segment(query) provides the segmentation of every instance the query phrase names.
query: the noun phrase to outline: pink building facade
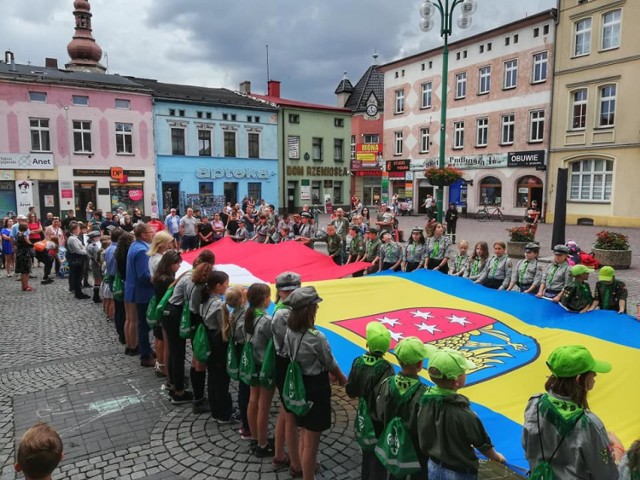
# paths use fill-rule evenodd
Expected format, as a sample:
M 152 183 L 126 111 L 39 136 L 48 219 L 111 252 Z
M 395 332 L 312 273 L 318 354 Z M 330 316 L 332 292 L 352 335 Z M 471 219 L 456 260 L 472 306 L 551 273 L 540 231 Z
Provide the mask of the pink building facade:
M 22 215 L 31 205 L 42 218 L 48 211 L 57 215 L 73 208 L 79 218 L 84 218 L 87 202 L 104 211 L 122 208 L 129 212 L 136 206 L 148 215 L 157 207 L 156 196 L 152 103 L 148 90 L 122 76 L 60 70 L 54 65 L 43 67 L 7 63 L 0 63 L 0 217 L 10 210 Z
M 464 179 L 445 189 L 444 203 L 454 203 L 464 212 L 473 213 L 484 205 L 500 206 L 506 216 L 522 217 L 530 203 L 535 199 L 541 206 L 545 197 L 546 171 L 549 146 L 554 40 L 554 10 L 548 10 L 490 31 L 450 44 L 449 58 L 445 165 L 455 166 L 463 171 Z M 384 159 L 400 169 L 410 168 L 403 178 L 391 178 L 391 193 L 412 197 L 418 211 L 423 211 L 422 205 L 428 193 L 435 195 L 437 187 L 431 186 L 423 173 L 427 167 L 438 165 L 440 135 L 442 47 L 383 65 L 385 93 L 384 104 Z

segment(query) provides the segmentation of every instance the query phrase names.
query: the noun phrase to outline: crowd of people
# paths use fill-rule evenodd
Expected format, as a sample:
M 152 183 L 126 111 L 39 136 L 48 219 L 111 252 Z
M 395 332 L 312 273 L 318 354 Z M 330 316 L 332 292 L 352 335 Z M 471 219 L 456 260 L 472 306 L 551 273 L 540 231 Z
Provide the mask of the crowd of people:
M 362 479 L 394 478 L 477 479 L 478 462 L 474 448 L 492 460 L 505 462 L 459 389 L 465 385 L 467 371 L 476 367 L 458 351 L 431 348 L 413 336 L 399 341 L 394 352 L 402 369 L 397 375 L 384 356 L 390 348 L 389 331 L 377 322 L 367 325 L 367 354 L 355 359 L 348 378 L 342 373 L 325 336 L 314 325 L 321 298 L 313 286 L 302 287 L 300 274 L 286 271 L 274 279 L 275 299 L 268 284 L 257 283 L 246 288 L 229 285 L 229 276 L 216 268 L 213 250 L 201 249 L 189 270 L 179 275 L 183 252 L 209 245 L 227 236 L 235 240 L 268 243 L 296 240 L 312 248 L 316 241 L 326 242 L 327 252 L 337 264 L 364 261 L 369 265 L 353 276 L 368 275 L 385 270 L 413 271 L 421 268 L 463 277 L 488 288 L 517 291 L 561 304 L 571 311 L 584 312 L 599 308 L 626 312 L 627 291 L 611 267 L 602 267 L 593 295 L 586 281 L 591 270 L 583 265 L 568 266 L 566 245 L 555 246 L 553 262 L 544 268 L 538 260 L 539 245 L 528 244 L 525 258 L 513 266 L 502 242 L 494 243 L 491 257 L 487 243 L 480 241 L 469 255 L 467 241 L 454 242 L 444 225 L 430 220 L 424 228 L 414 228 L 406 244 L 399 241 L 393 210 L 382 203 L 375 218 L 364 207 L 348 216 L 338 207 L 323 233 L 306 207 L 300 214 L 279 216 L 263 201 L 258 205 L 227 205 L 210 218 L 191 206 L 181 218 L 173 208 L 162 222 L 155 214 L 145 223 L 141 215 L 87 209 L 88 222 L 78 221 L 71 210 L 63 220 L 52 216 L 39 223 L 35 214 L 4 219 L 2 235 L 6 275 L 19 274 L 23 291 L 32 291 L 29 282 L 38 261 L 44 265 L 44 285 L 69 262 L 69 290 L 79 300 L 93 298 L 115 324 L 115 333 L 125 352 L 166 380 L 167 399 L 174 405 L 189 405 L 195 415 L 207 414 L 220 424 L 238 423 L 238 436 L 249 443 L 249 451 L 258 458 L 271 458 L 274 470 L 288 469 L 293 478 L 314 479 L 321 434 L 331 427 L 331 382 L 345 386 L 348 396 L 360 398 L 355 435 L 363 450 Z M 595 374 L 609 372 L 611 365 L 595 360 L 583 346 L 557 348 L 546 361 L 551 373 L 543 394 L 532 397 L 526 408 L 523 444 L 532 472 L 553 471 L 557 478 L 635 478 L 639 470 L 640 445 L 636 443 L 626 454 L 615 437 L 608 437 L 600 419 L 588 408 L 587 392 L 593 389 Z M 287 401 L 292 365 L 299 369 L 308 411 L 301 413 Z M 55 449 L 47 458 L 52 471 L 63 454 L 53 432 L 40 424 L 38 428 Z M 268 430 L 270 409 L 276 389 L 281 402 L 272 439 Z M 32 459 L 19 451 L 17 467 L 29 478 Z M 24 452 L 39 448 L 31 430 L 23 438 Z M 427 388 L 418 376 L 428 358 L 427 372 L 435 386 Z M 230 394 L 231 381 L 238 381 L 236 406 Z M 196 354 L 196 342 L 206 342 L 205 355 Z M 190 356 L 189 383 L 185 378 L 185 364 Z M 93 297 L 83 293 L 86 287 L 93 289 Z M 194 354 L 186 354 L 190 343 Z

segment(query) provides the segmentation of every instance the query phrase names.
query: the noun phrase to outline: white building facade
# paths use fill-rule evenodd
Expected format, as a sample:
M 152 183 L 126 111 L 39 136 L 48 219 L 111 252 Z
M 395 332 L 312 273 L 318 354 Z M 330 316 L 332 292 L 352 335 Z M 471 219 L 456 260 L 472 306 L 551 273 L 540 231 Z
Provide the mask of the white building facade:
M 547 10 L 536 15 L 454 43 L 449 44 L 449 58 L 445 164 L 462 169 L 464 179 L 445 189 L 444 203 L 455 203 L 460 210 L 472 213 L 486 205 L 500 206 L 505 216 L 522 217 L 530 203 L 535 200 L 542 206 L 545 193 L 551 110 L 555 10 Z M 428 193 L 435 195 L 437 188 L 430 185 L 423 172 L 427 167 L 438 166 L 440 134 L 442 63 L 442 47 L 386 64 L 380 68 L 385 73 L 384 158 L 387 162 L 392 193 L 411 198 L 419 211 Z M 398 173 L 408 166 L 410 170 L 403 176 Z

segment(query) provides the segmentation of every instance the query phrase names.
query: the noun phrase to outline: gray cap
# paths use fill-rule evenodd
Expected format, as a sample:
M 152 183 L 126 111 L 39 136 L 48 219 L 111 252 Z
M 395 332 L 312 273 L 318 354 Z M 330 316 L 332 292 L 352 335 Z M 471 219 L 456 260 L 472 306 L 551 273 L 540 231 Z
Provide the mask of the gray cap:
M 295 289 L 283 302 L 283 304 L 287 305 L 294 309 L 298 309 L 313 304 L 320 303 L 323 299 L 318 294 L 314 286 L 306 286 Z
M 540 247 L 538 244 L 532 242 L 525 244 L 525 251 L 539 251 Z
M 377 235 L 379 232 L 379 230 L 377 228 L 373 227 L 369 227 L 366 231 L 366 233 L 372 233 Z
M 314 217 L 313 216 L 310 212 L 304 211 L 300 214 L 302 218 L 306 218 L 310 219 Z
M 92 231 L 87 234 L 87 235 L 89 239 L 93 239 L 94 238 L 102 236 L 100 235 L 102 234 L 98 231 Z
M 566 245 L 558 244 L 553 248 L 553 252 L 555 253 L 562 254 L 566 254 L 566 255 L 570 254 L 570 249 Z
M 294 272 L 284 272 L 276 277 L 276 288 L 280 290 L 287 291 L 295 290 L 301 286 L 301 276 Z

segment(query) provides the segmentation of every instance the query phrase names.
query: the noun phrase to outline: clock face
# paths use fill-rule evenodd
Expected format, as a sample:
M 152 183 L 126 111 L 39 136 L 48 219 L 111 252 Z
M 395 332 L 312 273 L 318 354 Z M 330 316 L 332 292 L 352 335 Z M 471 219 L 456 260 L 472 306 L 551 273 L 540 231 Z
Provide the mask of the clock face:
M 367 115 L 371 116 L 375 116 L 378 112 L 378 109 L 376 105 L 370 104 L 372 105 L 368 105 L 366 111 Z

